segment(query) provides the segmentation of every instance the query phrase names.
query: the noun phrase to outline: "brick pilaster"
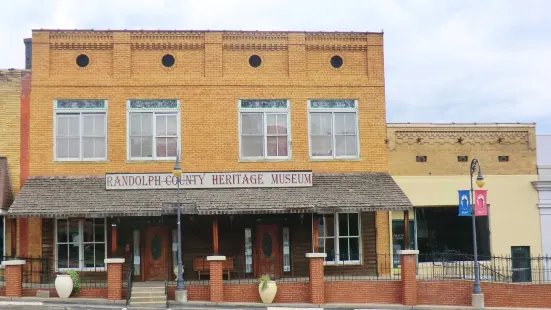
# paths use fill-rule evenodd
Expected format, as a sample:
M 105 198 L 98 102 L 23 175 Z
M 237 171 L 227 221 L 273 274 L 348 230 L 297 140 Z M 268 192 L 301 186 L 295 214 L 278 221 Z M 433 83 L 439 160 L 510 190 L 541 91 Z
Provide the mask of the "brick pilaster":
M 210 279 L 209 283 L 210 287 L 210 302 L 222 302 L 224 297 L 223 286 L 223 263 L 227 258 L 224 256 L 208 256 L 206 261 L 209 261 L 210 267 Z
M 325 288 L 324 279 L 324 266 L 323 262 L 326 255 L 325 253 L 307 253 L 306 256 L 309 260 L 309 269 L 310 295 L 312 304 L 323 304 L 325 295 L 324 288 Z
M 5 268 L 5 297 L 22 297 L 22 268 L 25 263 L 25 260 L 12 260 L 4 262 Z
M 105 260 L 105 264 L 107 265 L 108 281 L 108 300 L 122 300 L 123 296 L 122 281 L 123 281 L 122 274 L 122 267 L 125 260 L 124 258 L 110 258 Z
M 400 255 L 401 269 L 401 275 L 402 297 L 402 303 L 407 306 L 412 306 L 417 304 L 417 292 L 416 269 L 416 258 L 419 252 L 418 250 L 401 250 L 396 253 Z

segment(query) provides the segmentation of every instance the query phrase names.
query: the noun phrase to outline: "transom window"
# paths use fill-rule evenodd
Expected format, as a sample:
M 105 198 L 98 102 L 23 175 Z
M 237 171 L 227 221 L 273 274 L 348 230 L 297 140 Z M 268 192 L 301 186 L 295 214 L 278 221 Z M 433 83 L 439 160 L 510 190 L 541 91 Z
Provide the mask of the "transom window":
M 96 218 L 92 219 L 57 219 L 55 222 L 56 248 L 55 246 L 56 262 L 55 266 L 56 270 L 74 269 L 79 270 L 101 271 L 105 269 L 104 259 L 106 258 L 106 230 L 105 219 L 101 218 Z
M 313 158 L 357 158 L 359 155 L 359 147 L 357 117 L 357 102 L 354 100 L 309 100 L 309 110 L 310 156 Z
M 326 214 L 318 216 L 318 247 L 320 252 L 328 254 L 325 260 L 325 264 L 361 264 L 360 220 L 358 213 L 336 213 L 334 214 Z
M 240 125 L 240 158 L 245 159 L 284 159 L 290 157 L 290 132 L 289 105 L 287 100 L 241 100 L 239 103 Z
M 174 159 L 179 149 L 180 139 L 180 115 L 179 102 L 176 100 L 129 100 L 128 105 L 129 132 L 128 147 L 128 155 L 129 159 L 145 160 L 156 159 Z
M 107 102 L 103 100 L 57 100 L 54 102 L 55 120 L 55 137 L 54 158 L 61 161 L 84 160 L 107 160 L 107 118 L 106 114 L 107 108 Z

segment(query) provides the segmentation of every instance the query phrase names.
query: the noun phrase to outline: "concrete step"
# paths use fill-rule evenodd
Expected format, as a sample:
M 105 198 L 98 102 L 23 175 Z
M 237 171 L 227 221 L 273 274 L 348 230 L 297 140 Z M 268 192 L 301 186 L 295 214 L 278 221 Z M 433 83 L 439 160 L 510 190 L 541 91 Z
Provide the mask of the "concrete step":
M 150 287 L 140 286 L 138 287 L 132 287 L 132 293 L 137 292 L 160 292 L 164 293 L 165 291 L 165 287 Z
M 160 297 L 142 297 L 136 298 L 132 297 L 130 300 L 130 303 L 133 303 L 138 302 L 138 303 L 142 302 L 161 303 L 166 303 L 166 296 L 162 296 Z
M 135 302 L 131 301 L 129 304 L 130 307 L 146 307 L 151 306 L 162 307 L 166 307 L 166 301 L 164 302 Z

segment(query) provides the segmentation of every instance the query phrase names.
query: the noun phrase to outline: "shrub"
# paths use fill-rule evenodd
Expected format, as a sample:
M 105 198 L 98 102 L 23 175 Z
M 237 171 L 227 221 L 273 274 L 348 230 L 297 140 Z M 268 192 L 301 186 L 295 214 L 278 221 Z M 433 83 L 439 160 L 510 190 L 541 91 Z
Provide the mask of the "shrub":
M 73 289 L 70 296 L 73 297 L 77 295 L 79 293 L 80 289 L 80 278 L 78 273 L 74 270 L 70 270 L 64 273 L 67 274 L 71 277 L 73 284 Z

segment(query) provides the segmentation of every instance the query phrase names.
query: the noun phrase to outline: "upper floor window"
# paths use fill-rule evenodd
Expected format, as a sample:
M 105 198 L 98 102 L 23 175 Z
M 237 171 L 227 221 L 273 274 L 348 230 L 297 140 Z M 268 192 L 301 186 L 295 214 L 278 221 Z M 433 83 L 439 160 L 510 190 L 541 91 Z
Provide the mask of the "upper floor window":
M 168 159 L 175 159 L 177 152 L 180 148 L 180 104 L 178 100 L 129 100 L 127 108 L 128 112 L 128 159 L 135 160 Z
M 290 157 L 290 128 L 289 105 L 288 100 L 239 100 L 239 123 L 240 159 L 284 159 Z
M 355 158 L 359 157 L 359 144 L 357 118 L 357 100 L 309 100 L 309 131 L 310 137 L 309 142 L 311 158 L 329 159 L 336 158 Z
M 107 160 L 107 100 L 55 100 L 54 105 L 55 116 L 54 127 L 55 136 L 54 143 L 54 156 L 55 160 L 63 161 L 84 160 Z

